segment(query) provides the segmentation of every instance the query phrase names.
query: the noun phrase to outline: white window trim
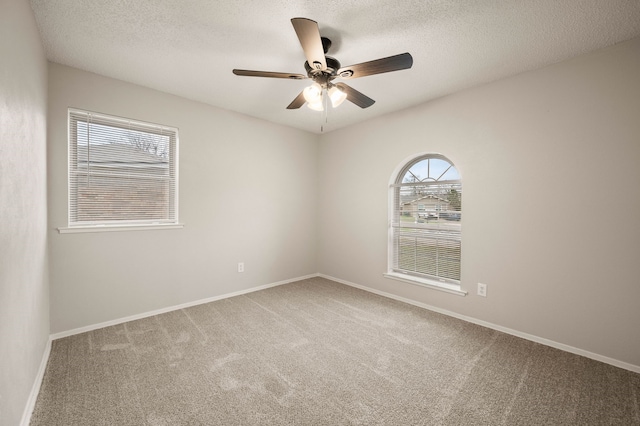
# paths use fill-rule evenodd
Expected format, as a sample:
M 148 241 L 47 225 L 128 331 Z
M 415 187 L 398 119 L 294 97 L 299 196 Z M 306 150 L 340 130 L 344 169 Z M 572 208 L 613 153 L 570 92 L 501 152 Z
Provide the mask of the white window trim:
M 444 155 L 431 152 L 426 152 L 412 155 L 406 158 L 397 165 L 390 178 L 388 188 L 388 224 L 387 228 L 388 234 L 387 248 L 388 253 L 387 262 L 387 271 L 382 275 L 386 278 L 423 287 L 456 295 L 465 296 L 469 293 L 462 289 L 462 283 L 458 284 L 448 283 L 422 277 L 401 273 L 392 269 L 393 261 L 393 226 L 392 224 L 394 212 L 394 193 L 397 179 L 399 174 L 405 167 L 409 163 L 420 157 L 428 155 L 439 156 L 446 158 Z
M 165 222 L 138 223 L 134 222 L 114 223 L 99 223 L 93 224 L 89 223 L 75 224 L 71 224 L 71 199 L 69 185 L 69 177 L 67 177 L 67 202 L 68 222 L 66 227 L 57 227 L 59 234 L 78 233 L 107 232 L 178 229 L 184 228 L 184 223 L 179 223 L 179 134 L 177 128 L 153 123 L 105 114 L 74 108 L 68 108 L 67 119 L 67 144 L 68 158 L 67 173 L 69 173 L 69 166 L 71 161 L 71 154 L 69 146 L 71 136 L 69 122 L 72 113 L 90 114 L 100 117 L 104 117 L 114 121 L 120 121 L 124 123 L 132 121 L 166 129 L 175 133 L 175 201 L 175 221 Z
M 390 271 L 383 274 L 383 277 L 428 288 L 462 296 L 466 296 L 468 292 L 461 289 L 460 285 L 439 282 L 434 280 L 431 280 L 406 274 L 402 274 L 394 271 Z
M 175 224 L 159 224 L 137 225 L 98 225 L 84 226 L 62 227 L 58 227 L 57 229 L 60 234 L 81 233 L 112 232 L 121 231 L 159 230 L 174 229 L 179 229 L 184 228 L 184 223 L 179 223 Z

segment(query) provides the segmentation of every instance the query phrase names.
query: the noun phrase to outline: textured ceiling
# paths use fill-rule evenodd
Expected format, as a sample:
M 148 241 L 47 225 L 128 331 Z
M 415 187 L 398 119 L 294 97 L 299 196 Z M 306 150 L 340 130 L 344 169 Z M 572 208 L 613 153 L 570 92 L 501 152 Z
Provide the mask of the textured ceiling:
M 285 125 L 317 133 L 330 131 L 408 107 L 470 87 L 540 67 L 619 42 L 640 36 L 640 0 L 408 0 L 396 2 L 381 0 L 350 0 L 315 2 L 299 0 L 274 0 L 262 2 L 246 0 L 31 0 L 48 59 L 55 62 L 148 87 Z M 348 102 L 324 114 L 305 107 L 287 111 L 287 106 L 310 81 L 246 77 L 231 74 L 234 68 L 304 74 L 305 57 L 290 21 L 292 17 L 306 17 L 318 22 L 321 35 L 331 38 L 333 45 L 328 54 L 336 58 L 345 66 L 406 52 L 412 53 L 414 63 L 412 69 L 348 80 L 349 85 L 377 101 L 373 106 L 364 110 Z

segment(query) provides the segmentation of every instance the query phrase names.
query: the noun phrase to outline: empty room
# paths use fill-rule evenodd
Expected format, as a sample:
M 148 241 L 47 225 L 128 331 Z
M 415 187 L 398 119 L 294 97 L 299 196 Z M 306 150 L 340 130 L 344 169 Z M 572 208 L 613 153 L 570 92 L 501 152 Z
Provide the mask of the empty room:
M 1 0 L 0 15 L 0 425 L 640 425 L 640 2 L 623 0 L 464 0 L 310 2 Z

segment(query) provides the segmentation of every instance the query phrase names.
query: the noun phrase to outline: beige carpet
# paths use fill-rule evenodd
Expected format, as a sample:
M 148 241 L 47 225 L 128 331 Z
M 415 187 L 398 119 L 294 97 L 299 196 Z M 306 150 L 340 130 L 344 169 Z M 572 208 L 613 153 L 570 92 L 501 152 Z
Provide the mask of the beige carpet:
M 30 425 L 463 425 L 640 425 L 640 375 L 320 278 L 315 278 L 60 339 L 53 342 L 50 359 Z

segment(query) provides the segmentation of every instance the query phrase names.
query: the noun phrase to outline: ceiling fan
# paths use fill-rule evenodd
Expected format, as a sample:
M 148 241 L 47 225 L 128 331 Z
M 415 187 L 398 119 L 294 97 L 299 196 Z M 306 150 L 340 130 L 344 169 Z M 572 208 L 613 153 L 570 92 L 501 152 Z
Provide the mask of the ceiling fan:
M 331 45 L 331 40 L 320 36 L 319 29 L 317 22 L 306 18 L 293 18 L 291 21 L 296 32 L 307 60 L 304 64 L 307 75 L 302 74 L 234 69 L 233 73 L 240 76 L 245 76 L 292 79 L 297 80 L 310 78 L 314 83 L 307 87 L 288 105 L 286 109 L 298 109 L 307 102 L 309 108 L 319 111 L 323 111 L 328 98 L 334 108 L 341 104 L 345 99 L 362 108 L 367 108 L 376 102 L 372 99 L 342 82 L 334 83 L 335 79 L 340 78 L 344 80 L 412 68 L 413 59 L 409 52 L 345 67 L 341 67 L 340 62 L 334 58 L 326 55 Z

